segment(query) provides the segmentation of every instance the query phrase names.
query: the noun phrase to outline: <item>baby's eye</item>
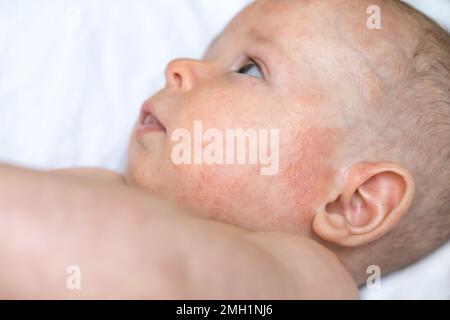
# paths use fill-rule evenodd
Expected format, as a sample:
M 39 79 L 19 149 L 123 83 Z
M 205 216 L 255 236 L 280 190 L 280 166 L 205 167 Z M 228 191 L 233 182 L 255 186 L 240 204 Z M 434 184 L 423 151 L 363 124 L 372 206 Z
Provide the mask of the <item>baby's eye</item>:
M 264 78 L 262 70 L 258 64 L 254 61 L 251 61 L 245 65 L 239 69 L 238 68 L 237 73 L 244 74 L 253 77 L 257 78 L 262 79 Z

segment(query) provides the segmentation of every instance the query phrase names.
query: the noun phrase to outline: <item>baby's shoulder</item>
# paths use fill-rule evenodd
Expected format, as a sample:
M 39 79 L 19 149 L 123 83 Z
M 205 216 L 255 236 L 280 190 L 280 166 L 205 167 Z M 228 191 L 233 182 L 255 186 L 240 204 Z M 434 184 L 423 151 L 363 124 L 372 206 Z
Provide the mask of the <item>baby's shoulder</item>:
M 257 233 L 249 236 L 255 241 L 264 247 L 272 256 L 283 264 L 291 277 L 292 282 L 299 291 L 297 295 L 303 299 L 359 299 L 359 294 L 358 287 L 349 271 L 334 253 L 316 241 L 293 234 L 285 233 Z

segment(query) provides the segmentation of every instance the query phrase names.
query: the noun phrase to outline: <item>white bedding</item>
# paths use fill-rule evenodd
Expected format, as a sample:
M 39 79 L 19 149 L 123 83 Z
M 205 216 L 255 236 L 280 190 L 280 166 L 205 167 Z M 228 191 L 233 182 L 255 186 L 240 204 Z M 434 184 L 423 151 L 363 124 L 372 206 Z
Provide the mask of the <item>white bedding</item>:
M 207 45 L 226 23 L 248 0 L 148 0 L 118 1 L 104 0 L 39 0 L 0 0 L 0 161 L 40 168 L 56 168 L 76 166 L 97 166 L 123 171 L 125 163 L 128 136 L 142 101 L 163 85 L 163 71 L 166 63 L 176 57 L 199 57 Z M 439 250 L 416 264 L 383 279 L 381 291 L 362 290 L 363 297 L 368 299 L 389 298 L 450 298 L 450 242 Z M 448 0 L 411 1 L 434 14 L 440 22 L 450 28 L 450 4 Z

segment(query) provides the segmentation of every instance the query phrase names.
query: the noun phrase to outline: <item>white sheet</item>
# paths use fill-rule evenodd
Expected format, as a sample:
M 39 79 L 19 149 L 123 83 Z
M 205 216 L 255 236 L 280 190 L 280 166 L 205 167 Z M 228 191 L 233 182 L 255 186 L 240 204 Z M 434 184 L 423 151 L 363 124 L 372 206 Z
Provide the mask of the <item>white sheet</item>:
M 125 164 L 128 135 L 143 100 L 162 86 L 164 65 L 174 57 L 200 57 L 205 47 L 235 13 L 250 0 L 150 0 L 117 1 L 105 0 L 39 0 L 0 0 L 0 161 L 41 168 L 55 168 L 77 166 L 97 166 L 122 171 Z M 450 242 L 444 248 L 419 263 L 385 279 L 380 292 L 363 290 L 363 298 L 449 298 L 450 286 Z M 416 3 L 440 15 L 439 20 L 448 26 L 450 5 L 447 0 L 415 1 Z M 410 290 L 412 282 L 416 284 L 421 281 L 416 290 Z
M 228 19 L 248 1 L 242 0 L 210 1 L 192 0 L 111 1 L 107 0 L 85 1 L 81 0 L 59 1 L 16 1 L 0 0 L 0 160 L 17 162 L 38 167 L 63 167 L 76 165 L 99 166 L 120 170 L 124 167 L 128 135 L 143 100 L 162 86 L 165 63 L 179 56 L 199 57 L 213 36 L 221 30 Z M 80 14 L 79 28 L 77 24 L 77 10 Z

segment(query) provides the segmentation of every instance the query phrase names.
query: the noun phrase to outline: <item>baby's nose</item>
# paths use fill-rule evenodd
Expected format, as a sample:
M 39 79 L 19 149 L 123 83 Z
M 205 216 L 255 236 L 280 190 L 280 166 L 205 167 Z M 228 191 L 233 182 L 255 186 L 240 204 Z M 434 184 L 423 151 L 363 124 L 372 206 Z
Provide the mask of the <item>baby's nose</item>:
M 186 92 L 191 91 L 194 87 L 197 81 L 198 77 L 198 69 L 202 63 L 201 61 L 189 59 L 177 59 L 172 61 L 167 65 L 165 73 L 166 81 L 167 86 L 176 88 L 182 92 Z

